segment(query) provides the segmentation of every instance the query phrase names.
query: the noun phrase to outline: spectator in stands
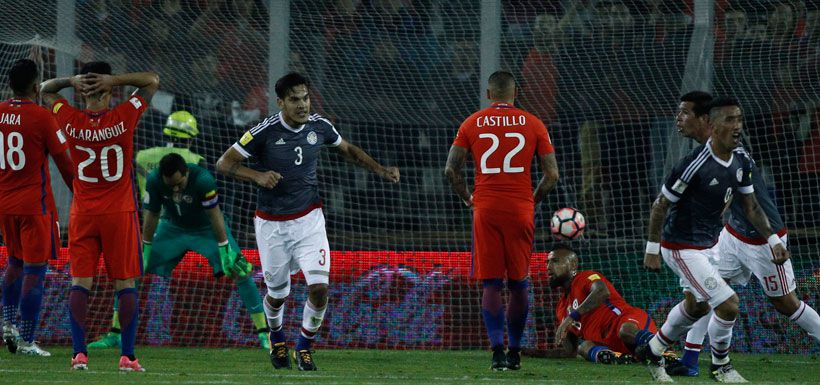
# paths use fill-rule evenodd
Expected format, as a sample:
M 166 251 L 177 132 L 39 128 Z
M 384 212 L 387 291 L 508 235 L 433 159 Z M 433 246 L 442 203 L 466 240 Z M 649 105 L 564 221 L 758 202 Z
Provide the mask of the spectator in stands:
M 479 65 L 478 58 L 479 48 L 476 42 L 472 40 L 461 40 L 453 44 L 450 62 L 444 65 L 442 70 L 437 72 L 443 76 L 440 86 L 436 89 L 441 92 L 436 99 L 435 113 L 441 121 L 458 125 L 460 121 L 471 115 L 473 111 L 478 109 L 481 95 L 479 91 Z
M 520 102 L 523 108 L 529 111 L 541 119 L 546 125 L 556 120 L 556 95 L 558 91 L 557 78 L 558 74 L 552 57 L 559 51 L 563 33 L 563 23 L 570 19 L 575 12 L 575 2 L 560 21 L 556 16 L 549 14 L 542 14 L 536 17 L 533 28 L 533 46 L 524 62 L 522 69 Z M 553 135 L 558 134 L 553 131 Z
M 381 119 L 396 122 L 406 122 L 413 119 L 418 120 L 417 109 L 413 107 L 419 98 L 413 96 L 417 90 L 412 87 L 417 80 L 418 70 L 401 57 L 395 41 L 387 36 L 375 42 L 370 58 L 363 73 L 364 78 L 369 79 L 368 83 L 364 83 L 359 87 L 365 87 L 356 92 L 362 95 L 368 95 L 371 99 L 369 103 L 363 103 L 362 107 L 374 113 Z M 365 113 L 361 109 L 359 113 Z

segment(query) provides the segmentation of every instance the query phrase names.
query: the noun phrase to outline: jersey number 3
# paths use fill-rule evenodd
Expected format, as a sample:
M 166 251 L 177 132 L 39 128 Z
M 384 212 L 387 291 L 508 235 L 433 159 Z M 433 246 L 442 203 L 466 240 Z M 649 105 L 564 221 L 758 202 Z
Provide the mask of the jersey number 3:
M 101 148 L 99 153 L 100 169 L 102 178 L 109 182 L 113 182 L 121 179 L 123 171 L 123 151 L 121 146 L 115 144 Z M 94 149 L 81 146 L 74 146 L 78 150 L 87 153 L 89 157 L 78 164 L 78 178 L 83 181 L 91 183 L 95 183 L 99 182 L 99 178 L 87 175 L 85 169 L 96 161 L 98 157 Z M 115 170 L 112 171 L 109 164 L 110 157 L 111 157 L 113 152 Z
M 504 158 L 502 168 L 494 167 L 488 167 L 487 162 L 489 157 L 498 149 L 500 142 L 500 138 L 496 135 L 492 133 L 485 133 L 479 134 L 479 138 L 486 138 L 492 141 L 490 148 L 480 157 L 480 170 L 482 174 L 498 174 L 502 172 L 507 173 L 520 173 L 524 172 L 524 167 L 511 167 L 512 158 L 524 148 L 526 140 L 524 136 L 520 133 L 512 132 L 503 134 L 505 138 L 513 138 L 517 139 L 518 143 L 515 147 L 506 154 Z

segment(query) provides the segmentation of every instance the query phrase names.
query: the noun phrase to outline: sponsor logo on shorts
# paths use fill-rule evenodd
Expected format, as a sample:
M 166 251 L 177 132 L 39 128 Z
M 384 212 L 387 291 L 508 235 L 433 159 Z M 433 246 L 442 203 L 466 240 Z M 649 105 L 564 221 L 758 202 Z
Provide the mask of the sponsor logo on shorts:
M 264 271 L 264 278 L 266 282 L 273 282 L 274 277 L 273 276 L 271 273 L 266 271 L 265 273 Z
M 718 282 L 715 278 L 711 277 L 707 277 L 704 283 L 705 288 L 709 290 L 713 290 L 717 288 L 718 286 Z

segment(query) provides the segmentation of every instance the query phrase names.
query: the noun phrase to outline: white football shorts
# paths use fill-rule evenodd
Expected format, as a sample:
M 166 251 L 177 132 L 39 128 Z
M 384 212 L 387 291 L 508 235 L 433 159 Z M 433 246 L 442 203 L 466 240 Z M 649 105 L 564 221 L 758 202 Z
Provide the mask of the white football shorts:
M 331 259 L 325 225 L 325 219 L 321 208 L 317 208 L 304 216 L 296 219 L 284 221 L 269 221 L 256 216 L 254 220 L 256 239 L 268 293 L 272 298 L 281 299 L 287 297 L 290 292 L 291 282 L 290 275 L 301 270 L 308 285 L 329 283 L 329 278 Z
M 724 227 L 720 235 L 717 248 L 720 254 L 719 269 L 720 275 L 734 284 L 746 286 L 752 274 L 756 276 L 766 295 L 770 297 L 778 297 L 783 296 L 795 290 L 796 286 L 791 260 L 787 260 L 783 265 L 777 265 L 772 262 L 773 254 L 769 244 L 757 245 L 746 243 L 732 234 Z M 787 235 L 783 235 L 780 240 L 787 245 Z
M 712 255 L 713 249 L 696 250 L 692 249 L 674 250 L 661 247 L 661 254 L 666 264 L 680 279 L 681 287 L 686 291 L 692 293 L 698 302 L 708 302 L 713 309 L 728 299 L 736 293 L 721 277 Z

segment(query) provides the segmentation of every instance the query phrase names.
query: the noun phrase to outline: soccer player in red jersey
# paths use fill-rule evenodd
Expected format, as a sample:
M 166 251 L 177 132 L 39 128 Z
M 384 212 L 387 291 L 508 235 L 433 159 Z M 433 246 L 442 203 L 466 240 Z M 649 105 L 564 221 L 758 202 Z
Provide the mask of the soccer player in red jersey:
M 38 356 L 50 356 L 50 353 L 38 347 L 34 340 L 35 331 L 38 326 L 43 294 L 43 283 L 49 258 L 55 258 L 57 249 L 60 245 L 55 203 L 52 194 L 47 155 L 51 155 L 67 185 L 71 188 L 73 175 L 71 161 L 66 151 L 65 139 L 49 111 L 34 103 L 38 93 L 38 67 L 32 60 L 22 59 L 14 63 L 8 73 L 9 85 L 14 95 L 12 99 L 0 103 L 0 231 L 8 251 L 9 259 L 3 282 L 3 337 L 8 349 L 13 353 Z M 19 335 L 15 324 L 18 306 L 20 310 L 21 328 Z
M 554 150 L 545 125 L 533 115 L 513 106 L 517 91 L 512 73 L 498 70 L 489 77 L 487 96 L 493 106 L 474 113 L 463 122 L 450 149 L 445 172 L 454 190 L 467 206 L 473 208 L 473 277 L 483 281 L 482 312 L 493 352 L 492 370 L 520 369 L 520 344 L 528 312 L 528 273 L 534 235 L 534 208 L 556 184 L 559 176 Z M 475 185 L 473 195 L 468 191 L 463 170 L 468 151 L 472 153 L 475 166 Z M 509 334 L 509 353 L 504 353 L 504 316 L 501 292 L 506 277 L 510 296 L 506 311 Z M 531 162 L 536 153 L 544 174 L 534 192 L 531 175 Z
M 649 338 L 657 331 L 655 323 L 644 310 L 629 305 L 611 283 L 600 273 L 593 271 L 578 271 L 579 263 L 577 253 L 569 245 L 557 244 L 548 258 L 549 285 L 553 288 L 561 288 L 562 292 L 556 310 L 556 318 L 560 323 L 556 331 L 556 340 L 563 351 L 563 356 L 572 356 L 579 355 L 591 362 L 610 364 L 623 364 L 632 362 L 632 356 L 639 334 Z
M 159 80 L 156 74 L 147 72 L 112 75 L 110 65 L 103 62 L 92 62 L 83 66 L 79 75 L 69 78 L 52 79 L 42 85 L 44 100 L 52 106 L 52 110 L 68 141 L 77 175 L 74 181 L 74 196 L 71 208 L 69 228 L 69 249 L 72 279 L 70 295 L 70 315 L 74 353 L 72 360 L 72 369 L 87 369 L 86 322 L 89 292 L 96 274 L 99 257 L 102 251 L 107 273 L 113 280 L 120 306 L 119 315 L 122 333 L 121 357 L 118 368 L 122 371 L 144 371 L 134 355 L 138 310 L 135 279 L 142 274 L 141 246 L 133 160 L 134 133 L 141 115 L 148 107 L 151 98 L 158 88 Z M 73 107 L 56 92 L 71 85 L 82 93 L 86 109 L 80 110 Z M 109 108 L 112 86 L 129 85 L 138 88 L 128 99 L 113 108 Z

